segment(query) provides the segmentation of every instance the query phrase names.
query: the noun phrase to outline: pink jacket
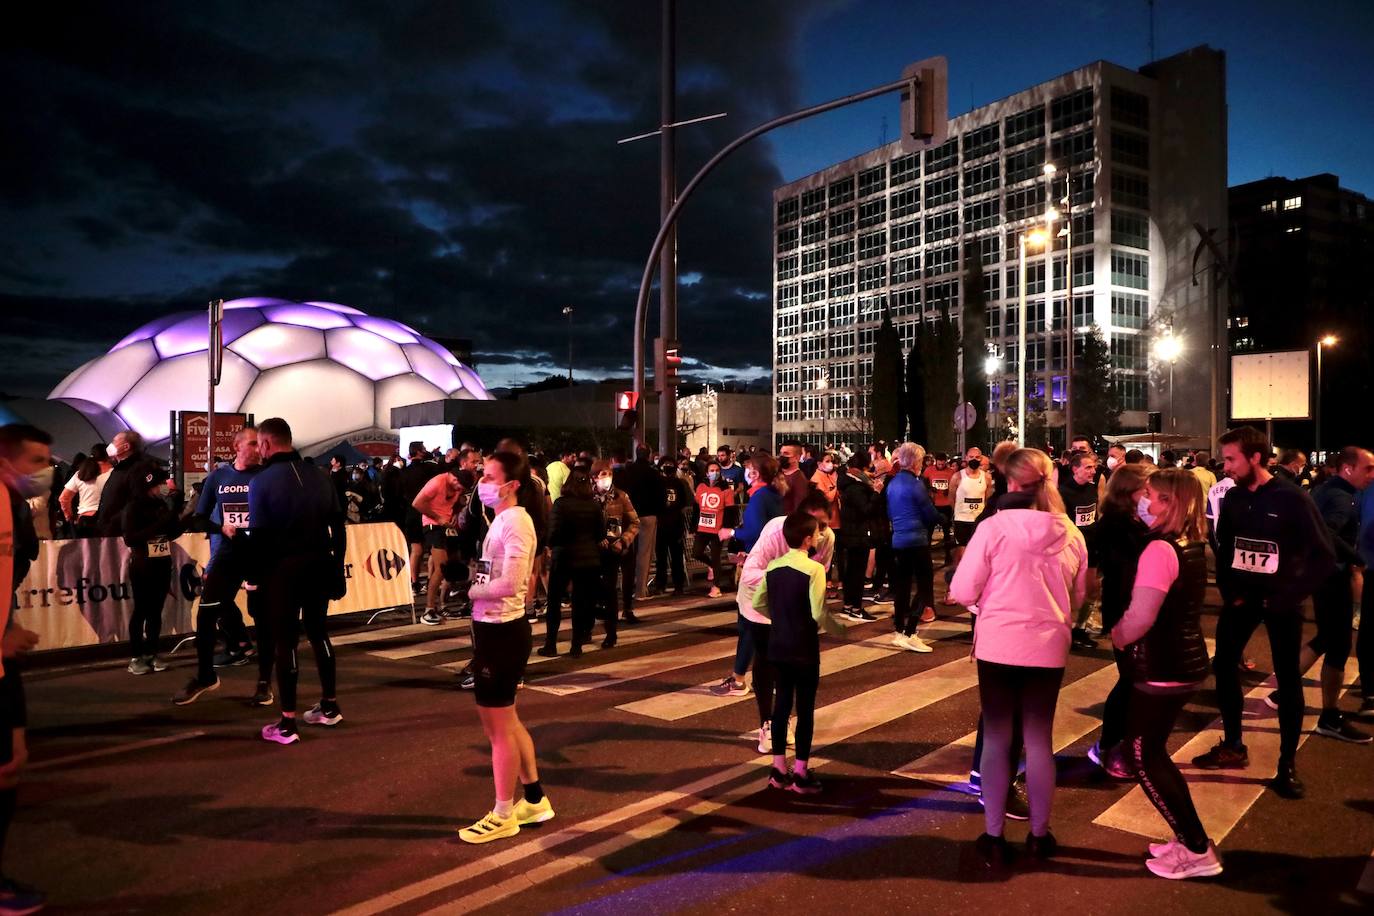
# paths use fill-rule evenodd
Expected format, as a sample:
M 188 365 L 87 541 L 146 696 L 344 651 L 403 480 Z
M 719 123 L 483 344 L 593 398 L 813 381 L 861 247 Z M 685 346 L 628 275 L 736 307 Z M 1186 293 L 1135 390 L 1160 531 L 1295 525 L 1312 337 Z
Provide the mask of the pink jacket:
M 973 655 L 980 660 L 1015 666 L 1054 668 L 1064 667 L 1069 651 L 1074 609 L 1082 604 L 1086 593 L 1088 566 L 1085 539 L 1066 515 L 1028 509 L 1001 510 L 978 526 L 954 575 L 948 594 L 960 604 L 978 606 Z

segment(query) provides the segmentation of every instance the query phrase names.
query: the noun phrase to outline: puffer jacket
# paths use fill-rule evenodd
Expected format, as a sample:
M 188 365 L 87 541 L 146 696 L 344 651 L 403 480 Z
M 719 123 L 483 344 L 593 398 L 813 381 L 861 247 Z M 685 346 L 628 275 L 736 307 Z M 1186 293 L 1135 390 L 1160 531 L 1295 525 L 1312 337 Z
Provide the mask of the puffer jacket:
M 866 475 L 858 478 L 847 473 L 839 479 L 839 490 L 841 525 L 836 529 L 837 543 L 841 548 L 860 549 L 873 547 L 881 517 L 880 502 L 883 496 L 874 490 Z
M 894 474 L 888 482 L 885 489 L 887 512 L 892 527 L 892 545 L 894 549 L 929 546 L 930 531 L 938 519 L 938 514 L 921 480 L 912 472 L 903 470 Z

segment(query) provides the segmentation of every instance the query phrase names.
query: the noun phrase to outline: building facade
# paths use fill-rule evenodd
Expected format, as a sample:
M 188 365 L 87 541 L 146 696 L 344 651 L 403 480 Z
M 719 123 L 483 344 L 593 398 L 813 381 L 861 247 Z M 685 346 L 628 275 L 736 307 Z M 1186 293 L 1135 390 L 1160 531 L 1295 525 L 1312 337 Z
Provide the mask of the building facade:
M 1148 410 L 1167 410 L 1169 374 L 1152 361 L 1152 340 L 1166 325 L 1187 341 L 1172 373 L 1178 418 L 1164 417 L 1165 428 L 1204 438 L 1209 432 L 1210 388 L 1225 319 L 1212 307 L 1206 281 L 1194 284 L 1193 256 L 1199 237 L 1193 226 L 1224 227 L 1226 216 L 1226 115 L 1223 53 L 1203 47 L 1133 70 L 1099 61 L 950 120 L 945 143 L 905 155 L 894 142 L 785 185 L 774 192 L 774 438 L 857 442 L 866 427 L 875 335 L 886 310 L 908 350 L 920 321 L 961 314 L 966 273 L 975 258 L 981 263 L 987 314 L 986 351 L 973 357 L 1000 356 L 1000 369 L 990 377 L 990 403 L 974 405 L 980 412 L 1015 400 L 1018 368 L 1018 261 L 1022 235 L 1045 224 L 1049 207 L 1058 210 L 1049 247 L 1027 255 L 1027 397 L 1043 403 L 1052 441 L 1063 436 L 1070 298 L 1077 353 L 1086 327 L 1097 325 L 1109 343 L 1124 410 L 1122 428 L 1145 428 Z
M 767 393 L 722 392 L 708 387 L 703 393 L 681 396 L 677 401 L 677 424 L 681 444 L 694 454 L 703 447 L 713 454 L 720 445 L 727 445 L 737 452 L 752 447 L 767 449 L 771 447 L 772 399 Z

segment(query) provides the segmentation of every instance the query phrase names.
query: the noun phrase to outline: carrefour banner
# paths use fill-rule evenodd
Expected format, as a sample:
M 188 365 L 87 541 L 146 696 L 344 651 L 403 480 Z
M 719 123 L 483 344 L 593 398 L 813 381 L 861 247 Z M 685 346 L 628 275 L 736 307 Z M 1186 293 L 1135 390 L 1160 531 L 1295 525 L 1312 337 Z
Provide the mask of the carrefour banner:
M 133 601 L 129 572 L 131 553 L 118 537 L 40 542 L 40 554 L 17 591 L 17 622 L 40 634 L 39 650 L 64 648 L 127 641 Z M 345 573 L 348 588 L 344 598 L 330 602 L 330 615 L 410 605 L 412 597 L 407 565 L 408 553 L 403 534 L 393 523 L 348 525 Z M 183 535 L 172 544 L 173 571 L 163 612 L 163 634 L 192 633 L 205 565 L 209 558 L 208 537 L 200 533 Z M 246 596 L 241 590 L 237 603 L 246 612 Z

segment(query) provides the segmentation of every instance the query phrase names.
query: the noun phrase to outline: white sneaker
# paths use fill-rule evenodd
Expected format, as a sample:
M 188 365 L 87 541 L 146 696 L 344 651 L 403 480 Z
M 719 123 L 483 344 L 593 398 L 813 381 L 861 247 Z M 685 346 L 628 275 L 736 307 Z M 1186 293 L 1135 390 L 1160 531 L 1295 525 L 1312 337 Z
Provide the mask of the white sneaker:
M 1184 844 L 1180 843 L 1159 857 L 1148 860 L 1145 865 L 1153 874 L 1167 879 L 1174 880 L 1214 876 L 1222 873 L 1223 867 L 1213 844 L 1209 843 L 1206 851 L 1201 854 L 1192 853 Z
M 771 723 L 762 723 L 758 730 L 758 752 L 761 754 L 771 754 L 773 751 L 772 747 L 771 728 Z
M 903 650 L 920 653 L 928 653 L 933 652 L 933 648 L 917 636 L 913 635 L 909 637 L 900 633 L 896 633 L 893 638 L 893 645 Z
M 157 655 L 149 655 L 144 658 L 152 672 L 161 672 L 167 670 L 166 664 Z
M 323 709 L 321 704 L 317 704 L 303 714 L 305 723 L 318 726 L 336 726 L 343 718 L 340 710 L 336 706 L 332 712 L 328 712 Z
M 720 598 L 722 594 L 720 589 L 713 585 L 708 592 L 707 595 L 708 598 Z

